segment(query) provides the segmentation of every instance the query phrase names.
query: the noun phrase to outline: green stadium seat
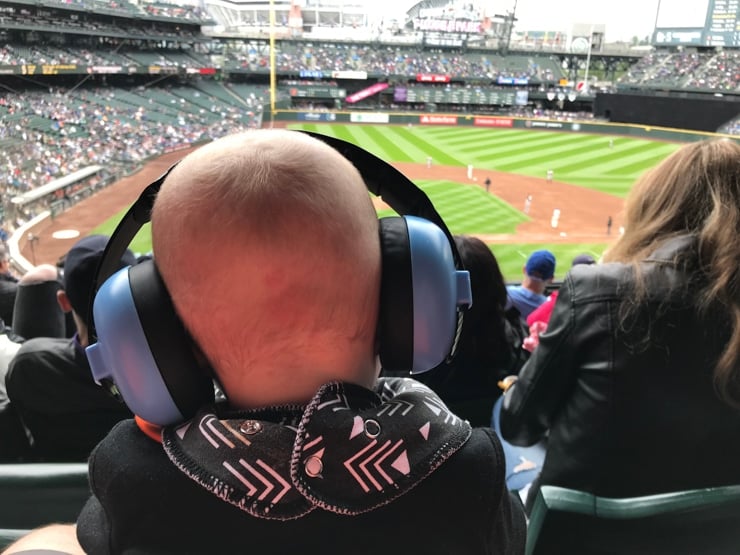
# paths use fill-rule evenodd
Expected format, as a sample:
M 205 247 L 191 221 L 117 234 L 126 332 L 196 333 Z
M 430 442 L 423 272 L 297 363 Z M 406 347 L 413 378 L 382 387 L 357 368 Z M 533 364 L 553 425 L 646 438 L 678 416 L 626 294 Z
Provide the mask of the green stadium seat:
M 55 522 L 66 523 L 74 522 L 90 494 L 88 483 L 87 463 L 20 463 L 18 464 L 0 464 L 0 530 L 27 530 Z
M 532 510 L 528 527 L 526 555 L 563 554 L 723 554 L 740 552 L 740 485 L 735 485 L 621 499 L 599 497 L 585 492 L 551 486 L 541 486 Z

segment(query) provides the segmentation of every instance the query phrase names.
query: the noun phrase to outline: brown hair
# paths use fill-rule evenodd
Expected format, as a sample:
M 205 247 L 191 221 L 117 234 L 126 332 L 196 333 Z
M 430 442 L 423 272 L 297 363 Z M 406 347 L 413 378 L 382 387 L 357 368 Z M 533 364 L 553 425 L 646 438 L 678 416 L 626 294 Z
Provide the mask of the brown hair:
M 633 265 L 635 275 L 635 283 L 623 306 L 636 307 L 647 294 L 639 264 L 665 242 L 678 236 L 690 234 L 698 237 L 699 265 L 706 277 L 698 292 L 698 307 L 701 313 L 712 307 L 721 307 L 729 316 L 731 336 L 717 363 L 714 375 L 717 391 L 724 400 L 740 408 L 740 275 L 740 145 L 733 141 L 720 139 L 698 142 L 683 146 L 639 179 L 627 197 L 625 204 L 624 233 L 604 255 L 604 262 L 620 262 Z

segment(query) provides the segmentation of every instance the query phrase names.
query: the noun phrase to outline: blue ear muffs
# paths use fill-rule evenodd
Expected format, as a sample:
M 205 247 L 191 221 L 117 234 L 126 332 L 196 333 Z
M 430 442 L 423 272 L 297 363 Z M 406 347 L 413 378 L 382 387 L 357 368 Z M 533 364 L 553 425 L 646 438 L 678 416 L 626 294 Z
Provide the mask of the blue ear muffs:
M 381 218 L 380 224 L 382 271 L 379 325 L 379 352 L 382 368 L 392 371 L 408 371 L 413 374 L 425 372 L 440 364 L 452 351 L 459 308 L 470 306 L 472 302 L 468 272 L 456 270 L 452 249 L 448 239 L 439 227 L 427 220 L 413 216 Z
M 199 407 L 214 400 L 213 378 L 196 356 L 196 348 L 176 312 L 154 261 L 150 260 L 118 271 L 116 265 L 136 233 L 149 219 L 155 196 L 170 170 L 147 187 L 121 221 L 111 237 L 99 267 L 89 314 L 91 344 L 87 351 L 95 381 L 117 392 L 135 414 L 153 424 L 171 425 L 191 418 Z M 331 137 L 305 132 L 333 147 L 355 165 L 370 191 L 379 196 L 402 216 L 380 219 L 382 274 L 378 333 L 379 355 L 383 368 L 415 374 L 429 370 L 454 355 L 463 320 L 463 311 L 473 303 L 469 275 L 463 268 L 453 237 L 426 195 L 394 167 L 356 145 Z

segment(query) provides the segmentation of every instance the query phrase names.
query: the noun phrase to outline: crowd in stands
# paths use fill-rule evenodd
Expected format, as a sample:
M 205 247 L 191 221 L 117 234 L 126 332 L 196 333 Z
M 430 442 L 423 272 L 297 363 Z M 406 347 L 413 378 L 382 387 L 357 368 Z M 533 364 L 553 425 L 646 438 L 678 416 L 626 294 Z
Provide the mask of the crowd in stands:
M 563 77 L 562 72 L 554 61 L 547 58 L 516 56 L 503 57 L 493 53 L 483 54 L 478 53 L 454 54 L 419 50 L 411 47 L 378 48 L 366 46 L 350 46 L 343 44 L 329 44 L 318 46 L 300 43 L 281 42 L 276 46 L 276 70 L 293 72 L 308 71 L 319 71 L 329 76 L 333 71 L 364 71 L 371 74 L 415 76 L 420 73 L 432 73 L 458 78 L 486 78 L 494 81 L 500 78 L 513 78 L 552 83 Z M 208 55 L 185 49 L 139 51 L 127 46 L 120 48 L 113 43 L 108 50 L 101 48 L 94 50 L 69 46 L 3 44 L 0 48 L 0 65 L 47 64 L 77 64 L 83 66 L 138 65 L 156 65 L 186 68 L 216 65 Z M 264 45 L 247 45 L 240 50 L 230 49 L 226 56 L 226 67 L 259 71 L 269 71 L 270 55 Z
M 66 6 L 84 9 L 94 13 L 117 14 L 126 17 L 144 17 L 148 15 L 177 19 L 192 20 L 200 22 L 211 21 L 209 13 L 198 5 L 169 2 L 164 0 L 148 1 L 144 0 L 140 2 L 133 3 L 126 0 L 44 0 L 43 4 L 50 6 L 58 5 L 62 7 Z
M 655 86 L 691 89 L 736 92 L 740 89 L 740 52 L 733 50 L 702 52 L 685 50 L 677 52 L 654 51 L 642 58 L 618 81 L 618 85 L 647 87 Z
M 0 154 L 0 178 L 3 195 L 12 196 L 30 190 L 86 166 L 100 164 L 110 171 L 129 170 L 146 159 L 161 153 L 185 147 L 197 142 L 219 137 L 239 129 L 260 127 L 262 99 L 252 95 L 240 103 L 229 103 L 194 89 L 188 89 L 194 96 L 178 96 L 178 91 L 150 89 L 129 91 L 109 88 L 79 88 L 72 92 L 61 90 L 0 94 L 0 139 L 4 146 Z
M 0 23 L 4 23 L 46 29 L 62 26 L 70 33 L 76 31 L 88 32 L 94 30 L 104 36 L 121 37 L 146 38 L 181 41 L 194 39 L 202 35 L 197 31 L 188 28 L 170 27 L 158 25 L 154 22 L 148 24 L 140 19 L 132 19 L 130 23 L 125 20 L 107 21 L 97 18 L 91 18 L 87 20 L 73 19 L 67 19 L 60 22 L 58 18 L 36 15 L 30 15 L 22 13 L 15 14 L 4 14 L 0 16 Z
M 740 116 L 737 117 L 718 128 L 717 132 L 726 134 L 735 135 L 740 135 Z
M 178 19 L 193 20 L 202 22 L 206 22 L 212 20 L 212 18 L 206 9 L 198 5 L 159 1 L 152 2 L 142 2 L 141 7 L 143 11 L 151 15 L 161 17 L 168 17 Z
M 30 64 L 59 65 L 77 65 L 82 69 L 93 66 L 103 67 L 114 66 L 128 66 L 139 65 L 184 68 L 183 69 L 209 66 L 213 63 L 207 58 L 196 53 L 189 49 L 161 49 L 154 51 L 144 51 L 126 47 L 120 48 L 112 46 L 107 50 L 101 48 L 93 51 L 85 48 L 46 46 L 31 46 L 15 44 L 5 44 L 0 47 L 0 65 L 15 66 Z
M 364 71 L 371 74 L 392 75 L 416 75 L 420 73 L 427 73 L 469 78 L 486 78 L 495 80 L 499 77 L 528 79 L 549 82 L 556 81 L 563 76 L 557 63 L 547 57 L 525 56 L 501 56 L 495 53 L 459 53 L 424 51 L 408 46 L 383 47 L 330 43 L 318 45 L 286 42 L 279 43 L 276 53 L 276 70 L 281 71 L 321 71 L 328 73 L 335 71 Z M 231 49 L 227 55 L 227 65 L 253 70 L 266 69 L 270 66 L 269 52 L 258 45 L 247 45 L 240 49 Z
M 559 121 L 572 121 L 593 120 L 597 118 L 592 111 L 570 111 L 547 109 L 536 106 L 513 106 L 508 109 L 508 114 L 516 117 L 545 119 Z

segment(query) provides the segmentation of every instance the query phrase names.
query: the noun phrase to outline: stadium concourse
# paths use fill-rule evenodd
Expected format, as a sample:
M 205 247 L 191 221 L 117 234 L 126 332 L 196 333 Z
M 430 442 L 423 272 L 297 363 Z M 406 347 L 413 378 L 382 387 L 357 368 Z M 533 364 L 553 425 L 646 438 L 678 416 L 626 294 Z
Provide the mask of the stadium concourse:
M 527 196 L 532 195 L 530 215 L 532 220 L 519 225 L 516 234 L 479 236 L 488 243 L 533 242 L 596 242 L 604 240 L 607 215 L 615 215 L 615 228 L 619 227 L 619 214 L 622 208 L 622 199 L 611 195 L 555 181 L 511 174 L 473 169 L 473 179 L 469 179 L 465 167 L 426 166 L 422 164 L 396 163 L 396 167 L 411 179 L 439 179 L 483 186 L 484 175 L 491 177 L 490 193 L 522 211 Z M 185 149 L 163 155 L 144 166 L 141 171 L 125 178 L 74 206 L 54 219 L 46 219 L 31 231 L 38 239 L 33 244 L 27 243 L 21 252 L 23 256 L 38 263 L 55 263 L 77 240 L 131 204 L 141 190 L 191 149 Z M 552 213 L 558 209 L 560 215 L 557 227 L 552 227 Z M 378 200 L 378 207 L 382 207 L 382 202 Z

